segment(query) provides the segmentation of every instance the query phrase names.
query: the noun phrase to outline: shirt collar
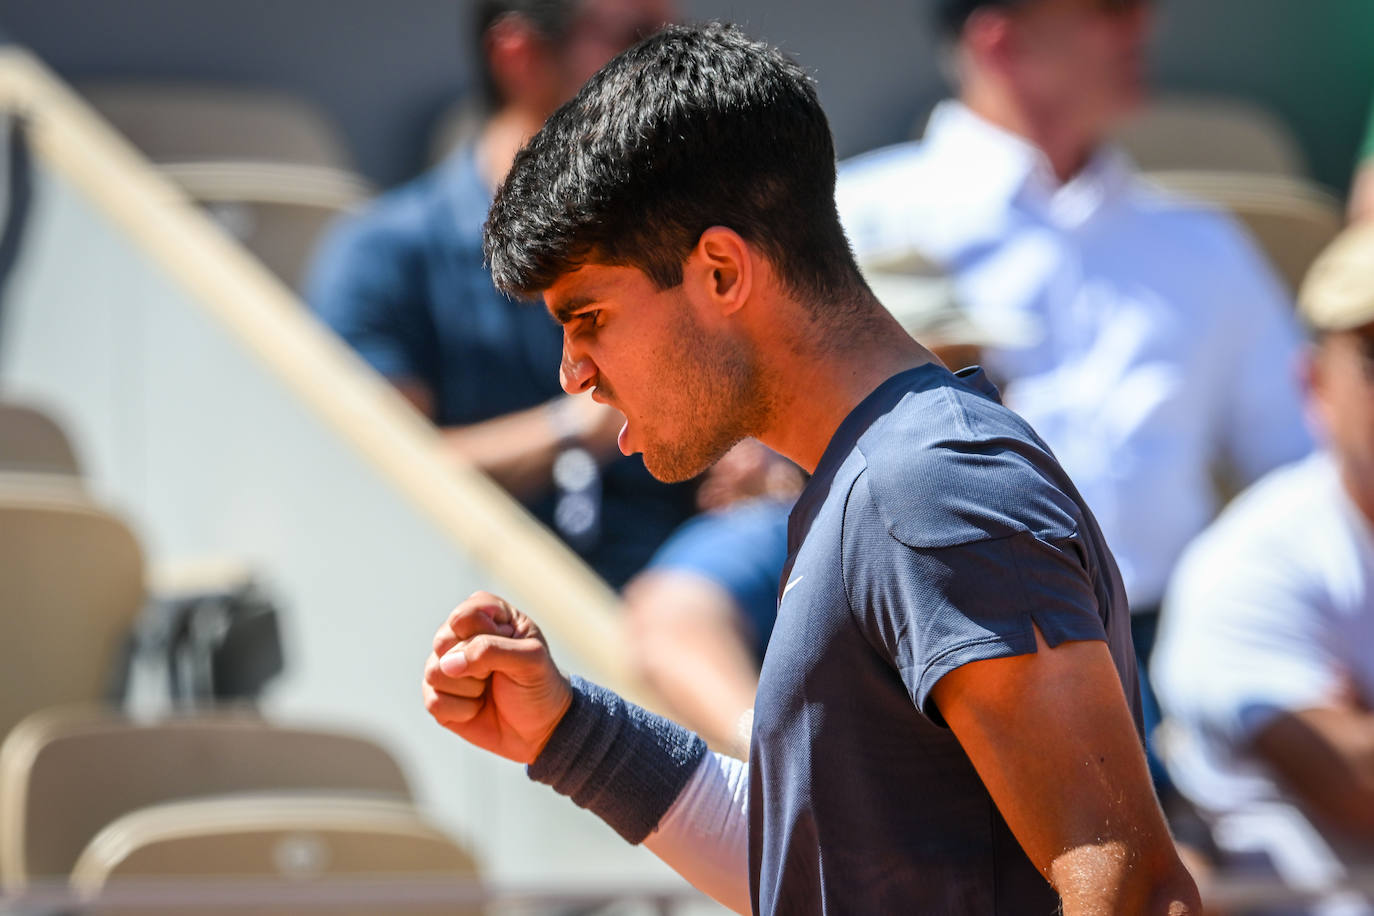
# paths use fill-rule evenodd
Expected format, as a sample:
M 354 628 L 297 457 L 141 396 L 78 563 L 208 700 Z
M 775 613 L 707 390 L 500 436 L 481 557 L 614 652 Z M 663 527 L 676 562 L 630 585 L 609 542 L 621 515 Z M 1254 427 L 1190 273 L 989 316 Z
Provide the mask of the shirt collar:
M 984 119 L 956 99 L 940 103 L 932 113 L 925 135 L 925 146 L 935 161 L 965 175 L 978 174 L 977 183 L 964 182 L 977 197 L 991 207 L 1001 209 L 1013 205 L 1029 210 L 1058 225 L 1077 226 L 1096 214 L 1124 186 L 1135 170 L 1127 154 L 1108 143 L 1099 148 L 1080 172 L 1061 186 L 1045 154 L 1025 139 Z

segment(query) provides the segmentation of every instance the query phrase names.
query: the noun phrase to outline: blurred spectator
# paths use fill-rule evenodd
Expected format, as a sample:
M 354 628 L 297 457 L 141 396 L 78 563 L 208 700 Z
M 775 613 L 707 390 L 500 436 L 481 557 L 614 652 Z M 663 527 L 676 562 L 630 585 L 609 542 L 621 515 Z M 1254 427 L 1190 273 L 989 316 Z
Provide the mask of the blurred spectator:
M 1301 294 L 1301 312 L 1317 336 L 1307 372 L 1310 407 L 1323 430 L 1326 447 L 1301 462 L 1274 472 L 1243 494 L 1188 548 L 1170 588 L 1153 674 L 1170 724 L 1164 748 L 1174 782 L 1208 818 L 1227 869 L 1260 862 L 1295 887 L 1322 887 L 1340 879 L 1350 865 L 1374 866 L 1374 547 L 1374 230 L 1374 225 L 1350 229 L 1315 263 Z M 1367 903 L 1345 900 L 1313 908 L 1312 913 L 1372 913 Z
M 994 328 L 1009 321 L 1040 328 L 1035 344 L 990 349 L 985 367 L 1005 381 L 1005 402 L 1027 418 L 1052 448 L 1094 512 L 1120 565 L 1133 609 L 1133 630 L 1143 673 L 1166 580 L 1182 548 L 1215 514 L 1214 468 L 1220 459 L 1244 482 L 1311 449 L 1295 384 L 1299 335 L 1282 285 L 1256 248 L 1231 220 L 1200 205 L 1167 195 L 1142 181 L 1124 155 L 1103 142 L 1110 129 L 1141 102 L 1150 5 L 1142 0 L 941 0 L 935 5 L 948 38 L 960 99 L 942 103 L 933 114 L 923 140 L 870 153 L 842 166 L 837 194 L 841 214 L 859 258 L 872 260 L 896 251 L 919 250 L 953 275 L 960 297 L 978 318 Z M 1154 705 L 1143 682 L 1148 728 Z
M 481 231 L 494 191 L 520 148 L 551 112 L 613 55 L 673 17 L 668 0 L 487 0 L 476 4 L 474 56 L 483 62 L 490 113 L 478 129 L 433 171 L 379 199 L 370 209 L 337 225 L 318 251 L 306 295 L 319 316 L 443 430 L 448 449 L 486 471 L 563 537 L 613 586 L 619 587 L 692 510 L 692 488 L 665 486 L 651 479 L 639 458 L 621 459 L 615 441 L 623 419 L 611 408 L 561 393 L 558 377 L 562 331 L 540 306 L 512 302 L 495 290 L 483 262 Z
M 748 758 L 750 722 L 761 662 L 775 621 L 780 576 L 787 557 L 787 516 L 805 481 L 800 469 L 755 440 L 744 440 L 709 470 L 700 492 L 707 512 L 687 522 L 662 546 L 647 568 L 624 589 L 635 662 L 646 680 L 658 690 L 680 720 L 699 732 L 716 747 L 742 759 Z
M 1349 219 L 1353 223 L 1374 219 L 1374 110 L 1372 108 L 1366 128 L 1366 135 L 1358 156 L 1356 170 L 1351 190 L 1348 208 Z
M 720 749 L 745 760 L 748 756 L 752 709 L 762 661 L 775 620 L 781 574 L 787 558 L 787 524 L 789 511 L 805 480 L 799 468 L 756 441 L 746 439 L 715 465 L 703 480 L 698 499 L 704 514 L 686 523 L 662 547 L 645 570 L 626 587 L 625 596 L 635 660 L 644 676 L 670 704 L 678 717 Z M 1029 329 L 1009 325 L 989 329 L 958 306 L 949 278 L 915 252 L 864 266 L 870 288 L 907 329 L 952 369 L 978 364 L 982 345 L 1016 345 L 1028 339 Z

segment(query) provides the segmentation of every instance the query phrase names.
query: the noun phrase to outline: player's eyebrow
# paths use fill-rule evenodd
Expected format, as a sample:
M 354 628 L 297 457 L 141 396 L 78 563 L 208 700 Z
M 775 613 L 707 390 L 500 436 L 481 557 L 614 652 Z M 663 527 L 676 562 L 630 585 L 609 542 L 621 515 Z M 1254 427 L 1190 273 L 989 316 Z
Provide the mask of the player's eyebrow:
M 575 296 L 550 306 L 550 311 L 555 320 L 560 324 L 566 324 L 573 319 L 575 313 L 595 303 L 596 298 L 588 296 Z

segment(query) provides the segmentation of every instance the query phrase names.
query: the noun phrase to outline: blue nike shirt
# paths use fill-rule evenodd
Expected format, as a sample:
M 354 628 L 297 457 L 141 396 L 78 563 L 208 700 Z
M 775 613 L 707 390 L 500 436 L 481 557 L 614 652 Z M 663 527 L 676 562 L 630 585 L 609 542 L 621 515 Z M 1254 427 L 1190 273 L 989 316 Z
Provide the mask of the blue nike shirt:
M 1051 453 L 1026 422 L 1000 404 L 996 390 L 978 368 L 953 375 L 938 365 L 924 365 L 892 377 L 862 402 L 841 424 L 789 520 L 788 565 L 758 693 L 751 755 L 750 860 L 752 891 L 760 913 L 1057 914 L 1059 898 L 1022 851 L 929 694 L 943 675 L 968 662 L 1035 652 L 1034 624 L 1052 647 L 1072 640 L 1106 640 L 1139 729 L 1140 709 L 1127 603 L 1120 575 L 1093 517 Z

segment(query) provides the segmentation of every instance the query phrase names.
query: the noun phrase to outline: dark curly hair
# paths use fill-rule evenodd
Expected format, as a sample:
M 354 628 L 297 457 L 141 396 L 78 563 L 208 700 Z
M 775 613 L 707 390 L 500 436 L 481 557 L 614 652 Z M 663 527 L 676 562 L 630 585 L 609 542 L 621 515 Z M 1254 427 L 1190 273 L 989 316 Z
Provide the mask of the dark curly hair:
M 636 266 L 663 289 L 681 284 L 683 263 L 707 227 L 725 225 L 762 250 L 790 291 L 807 303 L 844 297 L 863 284 L 836 212 L 834 144 L 812 80 L 787 56 L 726 24 L 708 23 L 697 27 L 675 26 L 641 42 L 605 65 L 570 102 L 559 109 L 519 155 L 497 194 L 485 228 L 485 250 L 496 285 L 510 295 L 533 296 L 585 262 Z

